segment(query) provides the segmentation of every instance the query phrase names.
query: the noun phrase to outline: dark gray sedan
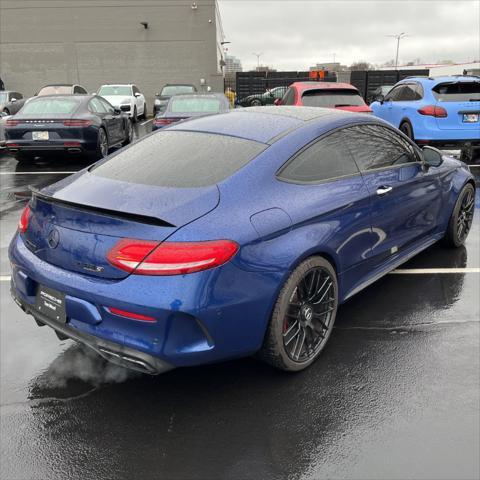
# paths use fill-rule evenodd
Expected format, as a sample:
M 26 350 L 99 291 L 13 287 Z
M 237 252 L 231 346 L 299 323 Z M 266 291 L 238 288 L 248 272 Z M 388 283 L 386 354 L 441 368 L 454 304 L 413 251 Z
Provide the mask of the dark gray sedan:
M 224 94 L 217 93 L 199 94 L 193 94 L 175 95 L 170 99 L 164 112 L 155 116 L 151 130 L 156 130 L 164 127 L 176 122 L 190 118 L 221 113 L 227 113 L 230 109 L 230 105 L 228 100 Z

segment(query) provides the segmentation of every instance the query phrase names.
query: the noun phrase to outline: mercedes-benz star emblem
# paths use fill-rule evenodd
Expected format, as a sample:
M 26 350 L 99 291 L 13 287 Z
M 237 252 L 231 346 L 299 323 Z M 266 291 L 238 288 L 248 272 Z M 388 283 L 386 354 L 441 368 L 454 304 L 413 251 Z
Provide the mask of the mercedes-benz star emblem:
M 52 229 L 49 233 L 47 239 L 48 246 L 52 249 L 56 248 L 58 246 L 60 238 L 59 231 L 56 229 Z

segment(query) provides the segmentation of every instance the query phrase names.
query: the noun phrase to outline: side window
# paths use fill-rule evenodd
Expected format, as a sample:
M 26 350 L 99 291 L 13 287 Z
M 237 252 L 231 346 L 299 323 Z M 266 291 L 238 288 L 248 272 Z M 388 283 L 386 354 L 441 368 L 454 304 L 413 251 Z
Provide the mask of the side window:
M 361 171 L 366 171 L 409 163 L 417 160 L 414 148 L 399 135 L 389 128 L 378 125 L 363 125 L 348 128 L 350 134 L 347 138 L 347 143 L 356 162 Z
M 403 90 L 403 85 L 400 85 L 395 87 L 386 95 L 385 100 L 386 101 L 398 101 L 398 97 L 401 93 L 402 88 Z
M 282 99 L 282 105 L 294 105 L 295 101 L 295 91 L 294 89 L 290 87 L 286 92 Z
M 140 94 L 140 93 L 139 89 L 135 86 L 132 87 L 133 93 L 133 95 L 138 94 L 136 93 Z
M 113 113 L 114 115 L 114 107 L 108 102 L 104 99 L 102 98 L 98 98 L 106 112 L 112 115 Z
M 278 174 L 278 178 L 301 183 L 314 183 L 359 173 L 358 169 L 349 150 L 345 144 L 345 130 L 340 130 L 318 141 L 301 152 L 287 163 Z
M 103 114 L 107 113 L 107 111 L 100 99 L 95 97 L 94 99 L 93 97 L 89 104 L 89 108 L 92 112 L 97 113 Z
M 420 84 L 416 84 L 415 86 L 416 100 L 420 100 L 423 99 L 424 95 L 424 93 L 423 86 Z
M 418 100 L 416 90 L 416 85 L 414 84 L 405 84 L 401 90 L 399 94 L 399 97 L 395 100 L 400 101 L 413 101 Z
M 15 97 L 18 101 L 18 99 L 22 99 L 23 97 L 23 95 L 21 93 L 17 92 L 15 92 L 14 99 Z

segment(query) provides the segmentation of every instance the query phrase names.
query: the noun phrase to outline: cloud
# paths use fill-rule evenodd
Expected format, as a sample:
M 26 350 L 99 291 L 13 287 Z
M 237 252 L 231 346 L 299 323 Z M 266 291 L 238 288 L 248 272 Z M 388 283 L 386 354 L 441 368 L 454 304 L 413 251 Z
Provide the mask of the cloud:
M 319 62 L 333 61 L 334 53 L 336 60 L 348 65 L 355 61 L 365 60 L 371 63 L 383 63 L 395 57 L 396 40 L 385 35 L 406 32 L 409 36 L 400 42 L 399 64 L 419 58 L 426 63 L 449 59 L 458 62 L 467 62 L 480 58 L 480 2 L 459 0 L 438 1 L 424 0 L 393 0 L 373 1 L 351 0 L 332 1 L 322 0 L 218 0 L 226 39 L 230 42 L 229 53 L 240 58 L 245 69 L 251 69 L 257 64 L 253 52 L 261 52 L 260 62 L 280 69 L 304 70 Z

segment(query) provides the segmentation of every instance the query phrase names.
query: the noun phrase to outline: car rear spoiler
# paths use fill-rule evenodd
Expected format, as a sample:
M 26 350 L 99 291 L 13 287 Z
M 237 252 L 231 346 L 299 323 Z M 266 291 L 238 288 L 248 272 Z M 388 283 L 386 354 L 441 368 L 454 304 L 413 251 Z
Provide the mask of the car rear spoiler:
M 54 204 L 64 205 L 73 209 L 96 213 L 97 214 L 131 221 L 141 223 L 164 227 L 175 227 L 175 225 L 156 217 L 136 214 L 134 213 L 114 210 L 77 203 L 57 198 L 40 191 L 34 187 L 29 186 L 32 201 L 34 201 L 38 198 L 42 201 Z

